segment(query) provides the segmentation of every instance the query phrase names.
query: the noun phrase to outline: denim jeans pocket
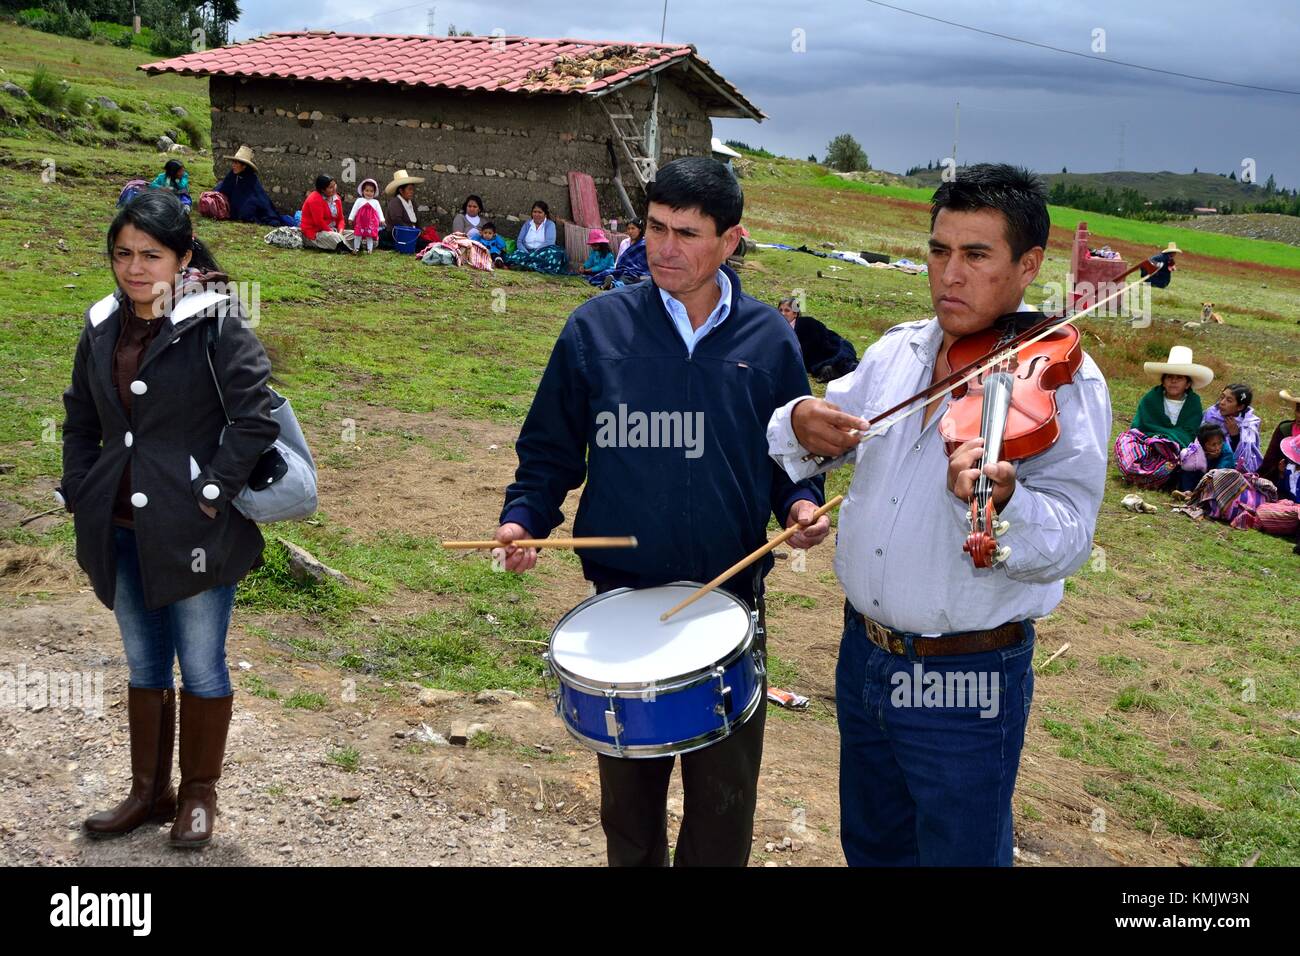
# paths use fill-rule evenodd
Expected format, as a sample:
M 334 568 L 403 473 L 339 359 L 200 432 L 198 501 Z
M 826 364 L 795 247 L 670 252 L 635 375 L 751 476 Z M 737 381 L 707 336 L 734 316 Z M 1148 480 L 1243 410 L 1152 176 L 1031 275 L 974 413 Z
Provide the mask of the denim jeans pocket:
M 1017 686 L 1022 696 L 1024 718 L 1028 718 L 1034 685 L 1033 666 L 1033 657 L 1036 644 L 1036 634 L 1032 621 L 1024 621 L 1025 635 L 1022 641 L 1000 651 L 1004 673 L 1008 688 Z M 1019 670 L 1019 678 L 1015 676 Z

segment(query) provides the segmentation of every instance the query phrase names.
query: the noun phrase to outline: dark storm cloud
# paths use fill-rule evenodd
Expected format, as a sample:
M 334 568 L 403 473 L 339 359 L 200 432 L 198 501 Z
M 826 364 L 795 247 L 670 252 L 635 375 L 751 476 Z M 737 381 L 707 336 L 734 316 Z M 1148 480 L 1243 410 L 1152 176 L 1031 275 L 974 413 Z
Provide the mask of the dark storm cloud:
M 860 2 L 688 2 L 669 0 L 666 41 L 688 42 L 770 116 L 766 123 L 715 120 L 715 132 L 792 155 L 820 154 L 836 132 L 853 131 L 878 166 L 896 169 L 951 153 L 954 103 L 961 100 L 961 158 L 1011 158 L 1042 169 L 1108 170 L 1122 159 L 1127 168 L 1229 171 L 1249 155 L 1286 185 L 1300 185 L 1300 97 L 1246 90 L 1100 63 L 979 34 Z M 953 21 L 1091 55 L 1094 29 L 1105 30 L 1105 57 L 1254 85 L 1300 90 L 1300 4 L 1283 0 L 1229 6 L 1217 0 L 1186 0 L 1172 5 L 1105 1 L 1083 7 L 1039 0 L 898 0 L 897 5 Z M 573 0 L 517 0 L 511 3 L 434 2 L 405 9 L 400 0 L 382 0 L 366 5 L 331 0 L 309 8 L 282 0 L 247 3 L 235 35 L 242 38 L 271 30 L 332 27 L 353 32 L 427 32 L 432 9 L 434 32 L 445 33 L 448 24 L 486 34 L 499 27 L 509 34 L 657 42 L 663 6 L 657 0 L 595 4 Z M 791 49 L 800 38 L 807 52 Z

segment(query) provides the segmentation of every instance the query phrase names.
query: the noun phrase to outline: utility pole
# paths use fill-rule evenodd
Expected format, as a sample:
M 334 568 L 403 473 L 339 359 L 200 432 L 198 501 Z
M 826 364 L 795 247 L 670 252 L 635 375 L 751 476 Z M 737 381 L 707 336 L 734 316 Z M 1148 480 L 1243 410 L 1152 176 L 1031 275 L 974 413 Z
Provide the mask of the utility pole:
M 954 168 L 957 166 L 959 131 L 959 114 L 960 104 L 958 100 L 956 103 L 954 125 L 954 144 L 952 152 L 952 156 Z

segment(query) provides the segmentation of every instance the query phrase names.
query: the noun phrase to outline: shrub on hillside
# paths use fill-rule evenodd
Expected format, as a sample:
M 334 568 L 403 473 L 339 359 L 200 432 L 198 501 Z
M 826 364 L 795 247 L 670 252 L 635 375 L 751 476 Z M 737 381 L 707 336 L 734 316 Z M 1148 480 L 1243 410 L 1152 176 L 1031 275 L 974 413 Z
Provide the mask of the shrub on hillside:
M 73 87 L 66 90 L 64 108 L 69 115 L 81 115 L 87 112 L 89 104 L 87 94 L 82 90 Z
M 152 53 L 167 57 L 185 54 L 191 52 L 191 38 L 184 25 L 172 17 L 164 20 L 159 24 L 155 25 L 149 48 Z
M 202 149 L 205 144 L 205 139 L 203 131 L 191 117 L 182 117 L 177 122 L 177 126 L 184 135 L 187 144 L 196 149 Z
M 30 8 L 19 11 L 17 18 L 21 25 L 46 32 L 82 39 L 91 39 L 93 31 L 92 24 L 87 13 L 81 10 L 71 11 L 63 0 L 57 0 L 44 8 Z
M 38 64 L 29 83 L 28 91 L 32 98 L 48 108 L 57 110 L 63 108 L 67 94 L 67 89 L 59 78 L 42 64 Z

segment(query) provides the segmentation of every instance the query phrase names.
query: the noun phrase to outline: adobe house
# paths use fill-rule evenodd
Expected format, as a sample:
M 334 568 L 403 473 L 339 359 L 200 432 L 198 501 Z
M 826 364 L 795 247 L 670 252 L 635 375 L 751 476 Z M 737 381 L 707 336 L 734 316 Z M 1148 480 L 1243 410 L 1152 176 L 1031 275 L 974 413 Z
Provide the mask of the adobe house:
M 246 143 L 255 149 L 260 177 L 282 211 L 296 209 L 320 172 L 333 175 L 349 199 L 362 179 L 373 177 L 383 186 L 400 167 L 426 179 L 416 198 L 444 229 L 468 193 L 483 195 L 487 211 L 499 220 L 523 219 L 536 199 L 545 200 L 558 220 L 571 216 L 567 172 L 574 169 L 593 176 L 602 216 L 623 218 L 644 210 L 644 188 L 657 162 L 711 153 L 712 116 L 763 119 L 764 115 L 688 45 L 492 36 L 369 35 L 311 31 L 274 33 L 242 43 L 146 64 L 139 68 L 152 75 L 169 72 L 209 77 L 214 173 L 220 178 L 228 166 L 221 158 Z

